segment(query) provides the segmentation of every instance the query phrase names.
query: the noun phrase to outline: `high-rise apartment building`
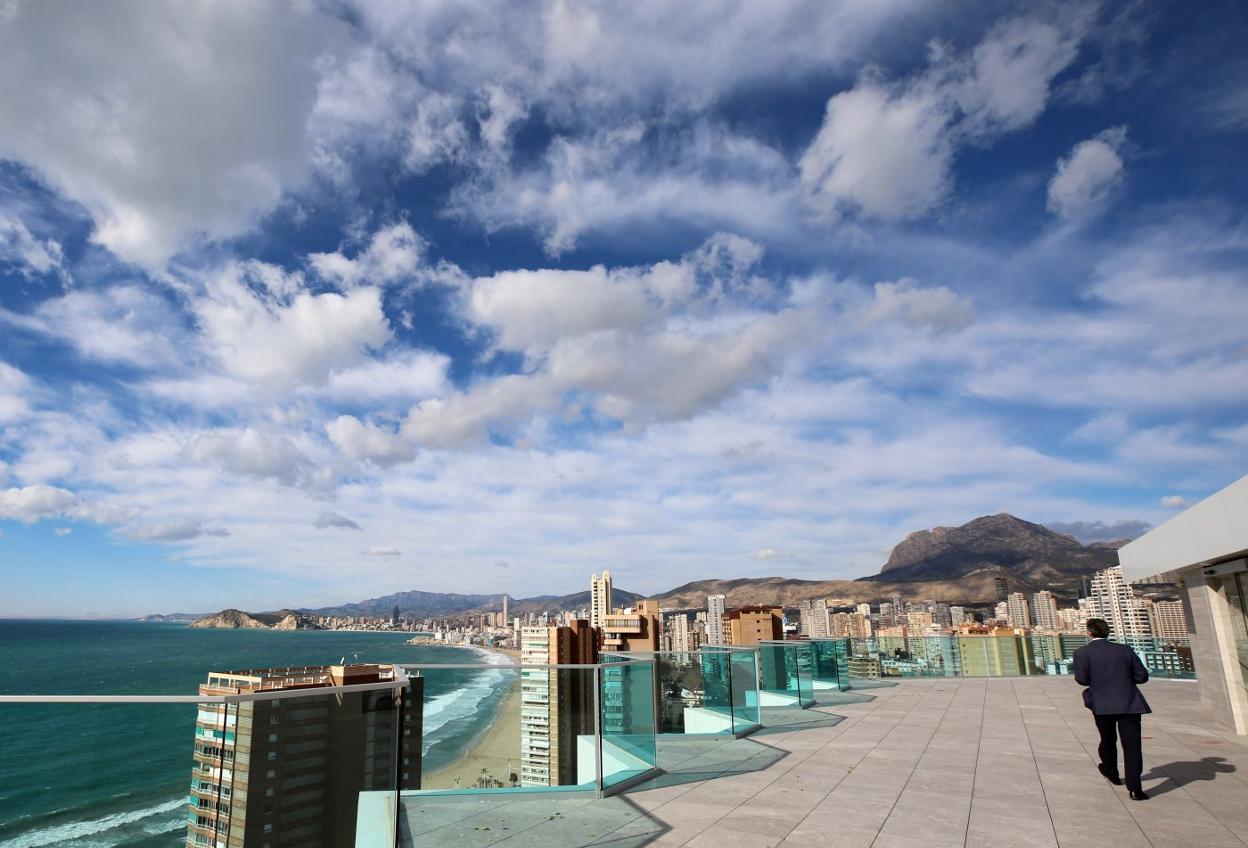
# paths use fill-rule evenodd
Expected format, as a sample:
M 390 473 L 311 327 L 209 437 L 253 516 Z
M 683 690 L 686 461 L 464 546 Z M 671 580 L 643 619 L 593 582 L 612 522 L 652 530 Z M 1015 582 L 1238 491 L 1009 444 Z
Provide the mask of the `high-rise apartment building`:
M 224 704 L 201 704 L 197 714 L 187 847 L 262 848 L 267 845 L 337 846 L 354 844 L 359 793 L 368 790 L 420 789 L 423 678 L 412 678 L 397 700 L 392 689 L 312 694 L 306 690 L 393 680 L 390 666 L 341 665 L 281 668 L 210 673 L 198 694 L 215 696 L 254 692 L 272 693 L 299 689 L 299 696 Z
M 967 677 L 1008 676 L 1032 674 L 1036 672 L 1032 640 L 1019 628 L 1001 627 L 987 628 L 964 625 L 956 637 L 957 647 L 963 675 Z
M 594 682 L 592 669 L 559 669 L 521 668 L 521 697 L 520 786 L 550 786 L 577 784 L 577 736 L 593 733 Z M 522 665 L 592 664 L 598 661 L 597 634 L 585 619 L 578 619 L 566 625 L 522 628 L 520 647 Z
M 634 651 L 641 652 L 654 652 L 660 650 L 661 620 L 658 602 L 651 600 L 641 600 L 632 611 L 610 613 L 602 617 L 600 628 L 602 632 L 601 651 L 608 652 Z
M 871 608 L 869 603 L 861 603 L 857 605 L 856 610 L 858 614 L 869 617 L 871 614 Z
M 1016 592 L 1009 595 L 1006 602 L 1006 617 L 1008 626 L 1014 628 L 1026 628 L 1031 626 L 1030 614 L 1026 597 L 1022 592 Z
M 994 577 L 994 586 L 998 603 L 1007 601 L 1009 595 L 1007 578 L 1003 577 Z
M 1114 566 L 1094 575 L 1091 581 L 1088 608 L 1091 617 L 1098 617 L 1108 621 L 1111 631 L 1111 638 L 1121 642 L 1151 638 L 1152 632 L 1146 607 L 1135 597 L 1133 589 L 1124 580 L 1121 567 Z
M 706 623 L 706 644 L 713 646 L 725 644 L 724 624 L 725 606 L 725 595 L 708 595 L 707 600 Z
M 1053 594 L 1045 589 L 1033 594 L 1032 605 L 1032 615 L 1035 626 L 1040 629 L 1053 630 L 1059 629 L 1058 608 Z
M 748 646 L 757 645 L 761 641 L 784 639 L 783 620 L 783 611 L 781 607 L 751 606 L 734 609 L 725 614 L 725 634 L 726 644 L 737 646 Z
M 603 618 L 613 611 L 613 596 L 611 576 L 609 570 L 604 570 L 600 578 L 597 574 L 591 575 L 590 604 L 590 626 L 595 627 L 601 627 Z
M 508 626 L 511 620 L 509 614 L 509 596 L 505 594 L 501 598 L 502 612 L 502 616 L 503 626 Z
M 697 646 L 694 633 L 690 626 L 689 618 L 682 613 L 669 618 L 666 630 L 669 635 L 670 643 L 670 650 L 678 652 L 687 652 L 697 650 Z
M 1190 631 L 1187 624 L 1187 620 L 1182 601 L 1158 601 L 1153 606 L 1153 629 L 1156 637 L 1164 643 L 1186 645 L 1190 642 Z
M 823 598 L 803 601 L 799 604 L 799 631 L 802 635 L 812 638 L 826 638 L 829 634 L 829 614 L 826 602 Z
M 949 607 L 950 619 L 950 627 L 957 627 L 966 621 L 966 612 L 963 606 L 954 605 Z

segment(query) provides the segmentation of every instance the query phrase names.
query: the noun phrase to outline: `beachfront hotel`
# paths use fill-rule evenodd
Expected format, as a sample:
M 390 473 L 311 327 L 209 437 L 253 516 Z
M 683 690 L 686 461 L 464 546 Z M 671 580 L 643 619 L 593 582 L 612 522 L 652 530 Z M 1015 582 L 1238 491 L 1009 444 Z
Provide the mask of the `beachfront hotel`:
M 261 699 L 216 705 L 200 704 L 196 723 L 186 848 L 267 848 L 280 845 L 333 847 L 354 844 L 356 829 L 359 793 L 394 788 L 419 789 L 421 778 L 422 705 L 423 679 L 411 678 L 396 700 L 393 689 L 356 689 L 393 680 L 390 666 L 340 665 L 291 667 L 210 673 L 198 693 L 207 696 L 254 694 Z M 307 697 L 306 691 L 327 687 L 348 687 L 332 694 Z M 298 691 L 302 697 L 282 697 Z

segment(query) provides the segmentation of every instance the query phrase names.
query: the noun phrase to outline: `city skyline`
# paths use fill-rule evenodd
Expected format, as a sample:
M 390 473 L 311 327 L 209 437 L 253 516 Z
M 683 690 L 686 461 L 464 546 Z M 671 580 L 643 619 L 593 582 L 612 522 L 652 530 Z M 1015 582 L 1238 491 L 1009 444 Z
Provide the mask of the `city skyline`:
M 208 609 L 314 606 L 408 589 L 481 593 L 581 587 L 584 571 L 609 568 L 618 584 L 646 592 L 697 577 L 853 578 L 872 572 L 906 533 L 1005 510 L 1094 541 L 1138 535 L 1248 470 L 1248 375 L 1241 330 L 1248 321 L 1244 68 L 1237 58 L 1248 11 L 1230 4 L 1213 17 L 1139 4 L 919 6 L 906 0 L 844 5 L 794 2 L 754 5 L 502 8 L 300 4 L 241 8 L 124 2 L 105 8 L 15 2 L 0 12 L 0 75 L 27 82 L 0 91 L 0 583 L 0 615 L 115 616 L 180 610 L 189 596 Z

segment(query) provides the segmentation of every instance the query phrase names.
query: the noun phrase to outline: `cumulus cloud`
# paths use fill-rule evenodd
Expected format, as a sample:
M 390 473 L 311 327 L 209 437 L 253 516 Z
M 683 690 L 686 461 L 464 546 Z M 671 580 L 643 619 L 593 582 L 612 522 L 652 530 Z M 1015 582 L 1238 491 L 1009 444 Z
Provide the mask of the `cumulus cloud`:
M 207 293 L 191 305 L 201 327 L 203 347 L 229 374 L 250 381 L 282 386 L 323 384 L 332 371 L 346 369 L 365 361 L 368 351 L 378 348 L 391 338 L 390 326 L 383 310 L 380 289 L 364 286 L 342 293 L 331 292 L 315 294 L 302 289 L 282 296 L 255 290 L 255 269 L 266 270 L 260 263 L 227 266 L 208 280 Z
M 1180 495 L 1164 496 L 1161 500 L 1161 505 L 1168 509 L 1181 509 L 1186 508 L 1189 504 L 1186 498 Z
M 385 286 L 407 278 L 419 267 L 426 248 L 424 241 L 405 221 L 378 230 L 372 237 L 368 245 L 353 258 L 349 258 L 340 251 L 329 253 L 314 253 L 308 256 L 308 262 L 321 277 L 347 288 L 365 284 L 376 286 Z
M 214 431 L 196 435 L 185 446 L 183 453 L 185 459 L 197 463 L 212 462 L 232 473 L 262 479 L 272 479 L 287 485 L 294 485 L 308 480 L 314 471 L 310 460 L 293 442 L 279 434 L 262 432 L 249 427 L 238 431 Z
M 968 144 L 989 144 L 1002 134 L 1029 126 L 1045 109 L 1052 79 L 1075 59 L 1078 36 L 1053 24 L 1022 18 L 1005 21 L 990 30 L 968 56 L 953 56 L 947 48 L 937 46 L 928 69 L 908 79 L 890 83 L 877 72 L 865 74 L 853 88 L 830 97 L 821 127 L 799 161 L 800 178 L 812 206 L 823 214 L 835 216 L 857 212 L 865 216 L 889 220 L 917 219 L 945 199 L 952 185 L 951 170 L 957 147 Z
M 331 372 L 322 387 L 311 389 L 301 389 L 301 393 L 338 402 L 375 403 L 394 401 L 410 402 L 442 394 L 448 388 L 447 371 L 451 359 L 444 354 L 418 350 L 398 351 L 380 358 L 372 358 L 360 365 Z
M 771 548 L 761 548 L 753 555 L 755 559 L 761 559 L 763 560 L 776 558 L 778 555 L 777 551 Z
M 218 537 L 225 537 L 230 535 L 227 529 L 207 526 L 208 519 L 201 517 L 185 517 L 122 528 L 121 533 L 124 537 L 133 541 L 148 542 L 170 542 L 189 541 L 203 536 Z
M 922 287 L 914 279 L 904 279 L 899 281 L 875 283 L 874 299 L 861 313 L 862 320 L 867 323 L 894 321 L 915 328 L 926 328 L 936 333 L 953 332 L 967 327 L 974 321 L 975 312 L 968 299 L 945 287 Z
M 415 458 L 417 451 L 416 447 L 400 435 L 364 422 L 350 415 L 342 415 L 327 424 L 325 429 L 331 441 L 345 456 L 358 461 L 367 461 L 380 466 L 387 466 L 410 461 Z
M 1122 520 L 1114 522 L 1092 521 L 1048 522 L 1045 526 L 1054 531 L 1071 536 L 1085 544 L 1100 542 L 1110 542 L 1135 539 L 1147 532 L 1153 525 L 1141 520 Z
M 1048 184 L 1048 210 L 1063 219 L 1076 219 L 1088 217 L 1104 209 L 1123 178 L 1122 148 L 1126 140 L 1126 127 L 1119 126 L 1104 131 L 1093 138 L 1076 144 L 1069 155 L 1058 161 L 1056 172 Z
M 59 537 L 64 537 L 69 536 L 73 532 L 72 528 L 66 527 L 58 527 L 53 530 L 54 534 Z
M 0 77 L 40 81 L 38 86 L 9 86 L 0 93 L 0 154 L 24 161 L 64 194 L 85 206 L 94 220 L 93 239 L 127 260 L 158 268 L 191 237 L 221 238 L 241 233 L 278 202 L 286 186 L 296 184 L 306 172 L 309 149 L 304 134 L 316 94 L 317 57 L 345 34 L 345 27 L 312 7 L 288 6 L 233 8 L 176 4 L 154 8 L 140 2 L 122 2 L 107 9 L 95 6 L 70 11 L 45 4 L 19 4 L 0 32 Z M 93 34 L 88 40 L 66 37 L 72 27 Z
M 33 235 L 22 221 L 0 208 L 0 268 L 11 267 L 27 279 L 56 272 L 63 277 L 68 278 L 61 244 L 53 239 L 40 239 Z
M 360 525 L 354 521 L 333 511 L 323 511 L 312 524 L 318 529 L 336 528 L 345 529 L 361 530 Z
M 371 546 L 363 550 L 362 553 L 369 556 L 380 556 L 385 557 L 400 556 L 402 552 L 394 546 L 379 545 L 377 546 Z
M 44 484 L 35 484 L 27 486 L 10 488 L 0 491 L 0 518 L 15 520 L 27 524 L 31 524 L 46 518 L 53 518 L 65 515 L 78 505 L 78 500 L 73 493 L 65 489 Z
M 11 313 L 0 313 L 0 320 L 40 333 L 66 343 L 85 358 L 112 363 L 121 363 L 151 369 L 171 367 L 179 363 L 186 340 L 174 308 L 163 296 L 138 285 L 122 284 L 99 290 L 72 290 L 61 296 L 42 301 L 32 314 L 21 316 Z

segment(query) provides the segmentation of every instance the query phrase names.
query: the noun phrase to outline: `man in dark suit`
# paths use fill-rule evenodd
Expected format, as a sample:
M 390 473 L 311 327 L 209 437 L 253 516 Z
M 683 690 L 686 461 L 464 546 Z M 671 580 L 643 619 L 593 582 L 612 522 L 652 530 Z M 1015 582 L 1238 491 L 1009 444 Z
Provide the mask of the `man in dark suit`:
M 1110 630 L 1106 620 L 1094 618 L 1087 621 L 1087 630 L 1091 641 L 1076 651 L 1073 658 L 1073 669 L 1076 682 L 1088 688 L 1083 691 L 1084 704 L 1092 711 L 1100 737 L 1098 770 L 1114 785 L 1121 785 L 1117 764 L 1117 744 L 1119 737 L 1122 743 L 1126 786 L 1131 800 L 1147 800 L 1149 796 L 1142 790 L 1141 779 L 1142 770 L 1141 715 L 1152 711 L 1136 685 L 1149 681 L 1148 672 L 1136 653 L 1128 646 L 1107 641 Z

